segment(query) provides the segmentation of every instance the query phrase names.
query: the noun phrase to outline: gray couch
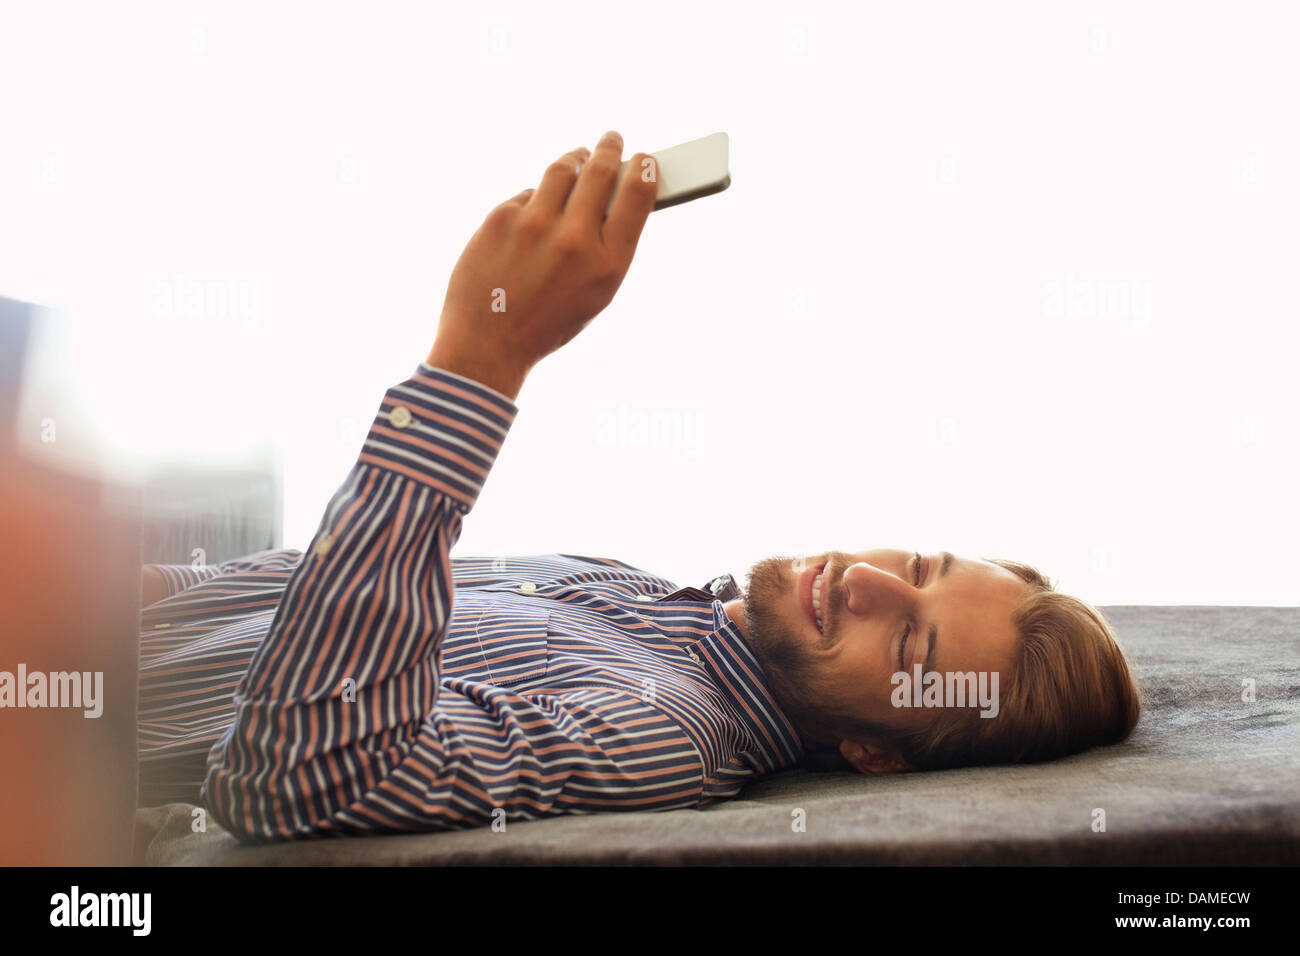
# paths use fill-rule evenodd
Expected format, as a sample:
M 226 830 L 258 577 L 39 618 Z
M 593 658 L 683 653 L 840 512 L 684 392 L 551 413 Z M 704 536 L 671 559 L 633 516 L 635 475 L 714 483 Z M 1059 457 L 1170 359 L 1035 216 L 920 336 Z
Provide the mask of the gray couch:
M 1235 865 L 1300 863 L 1300 608 L 1122 606 L 1103 609 L 1132 657 L 1144 696 L 1144 714 L 1129 741 L 1048 764 L 981 768 L 869 778 L 850 773 L 791 771 L 754 783 L 734 800 L 703 810 L 576 816 L 509 824 L 504 833 L 486 830 L 319 840 L 247 848 L 213 824 L 205 834 L 191 832 L 192 806 L 183 803 L 137 811 L 136 862 L 169 865 L 743 864 L 1068 865 Z M 1245 680 L 1254 680 L 1256 701 L 1242 702 Z M 1105 832 L 1094 829 L 1097 809 L 1105 812 Z M 804 833 L 791 826 L 798 815 L 805 821 Z

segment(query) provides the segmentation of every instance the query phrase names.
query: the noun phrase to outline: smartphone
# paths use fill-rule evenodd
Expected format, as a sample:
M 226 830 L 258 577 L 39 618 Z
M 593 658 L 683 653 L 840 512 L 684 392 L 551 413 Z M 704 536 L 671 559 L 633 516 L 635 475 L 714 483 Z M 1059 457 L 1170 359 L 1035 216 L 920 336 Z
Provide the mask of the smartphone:
M 657 210 L 723 191 L 730 185 L 729 158 L 729 136 L 724 132 L 719 132 L 649 154 L 656 160 L 658 184 L 657 197 L 653 209 Z M 641 168 L 634 168 L 634 160 L 626 160 L 621 166 L 618 179 L 620 186 L 626 174 L 641 175 Z M 617 191 L 617 187 L 611 195 L 606 215 L 612 207 Z

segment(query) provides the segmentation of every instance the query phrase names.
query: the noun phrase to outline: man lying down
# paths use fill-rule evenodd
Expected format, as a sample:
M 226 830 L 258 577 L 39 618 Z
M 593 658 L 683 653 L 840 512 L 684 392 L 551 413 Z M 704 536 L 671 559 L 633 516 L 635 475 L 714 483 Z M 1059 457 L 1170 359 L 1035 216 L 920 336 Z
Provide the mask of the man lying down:
M 488 559 L 452 558 L 452 550 L 516 415 L 515 399 L 535 363 L 572 340 L 612 299 L 628 269 L 657 190 L 652 177 L 618 176 L 623 140 L 608 132 L 593 151 L 575 149 L 549 166 L 539 184 L 492 210 L 453 270 L 433 347 L 409 379 L 387 390 L 355 466 L 330 501 L 307 551 L 264 552 L 210 567 L 148 566 L 145 574 L 140 713 L 143 803 L 201 797 L 221 825 L 245 841 L 472 827 L 559 814 L 696 807 L 736 795 L 752 779 L 828 753 L 866 774 L 1049 759 L 1124 739 L 1138 720 L 1140 697 L 1124 655 L 1102 615 L 1019 563 L 886 549 L 759 561 L 742 592 L 729 575 L 689 588 L 615 560 L 562 555 Z M 653 160 L 638 152 L 633 169 L 652 168 Z

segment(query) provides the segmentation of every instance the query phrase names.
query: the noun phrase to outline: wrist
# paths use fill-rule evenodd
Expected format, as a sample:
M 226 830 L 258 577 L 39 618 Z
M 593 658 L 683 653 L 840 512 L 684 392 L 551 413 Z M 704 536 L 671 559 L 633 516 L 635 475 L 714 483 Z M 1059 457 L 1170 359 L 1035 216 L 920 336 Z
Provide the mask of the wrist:
M 440 340 L 436 340 L 426 359 L 428 365 L 463 376 L 491 388 L 512 401 L 516 400 L 527 374 L 525 370 L 516 368 L 506 362 L 488 357 L 469 349 L 459 348 Z

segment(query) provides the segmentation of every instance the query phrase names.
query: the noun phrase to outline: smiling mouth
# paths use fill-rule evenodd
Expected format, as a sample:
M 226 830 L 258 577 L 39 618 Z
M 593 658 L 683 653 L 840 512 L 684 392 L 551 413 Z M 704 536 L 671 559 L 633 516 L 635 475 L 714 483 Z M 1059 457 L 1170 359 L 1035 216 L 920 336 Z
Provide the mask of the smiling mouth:
M 800 601 L 806 616 L 819 633 L 825 635 L 825 617 L 824 610 L 828 606 L 830 597 L 830 581 L 824 577 L 829 563 L 827 562 L 815 568 L 809 568 L 799 577 Z
M 812 583 L 812 602 L 814 610 L 816 624 L 819 631 L 824 634 L 824 625 L 822 609 L 822 594 L 821 590 L 823 582 L 824 572 L 824 565 L 822 571 L 819 571 Z

